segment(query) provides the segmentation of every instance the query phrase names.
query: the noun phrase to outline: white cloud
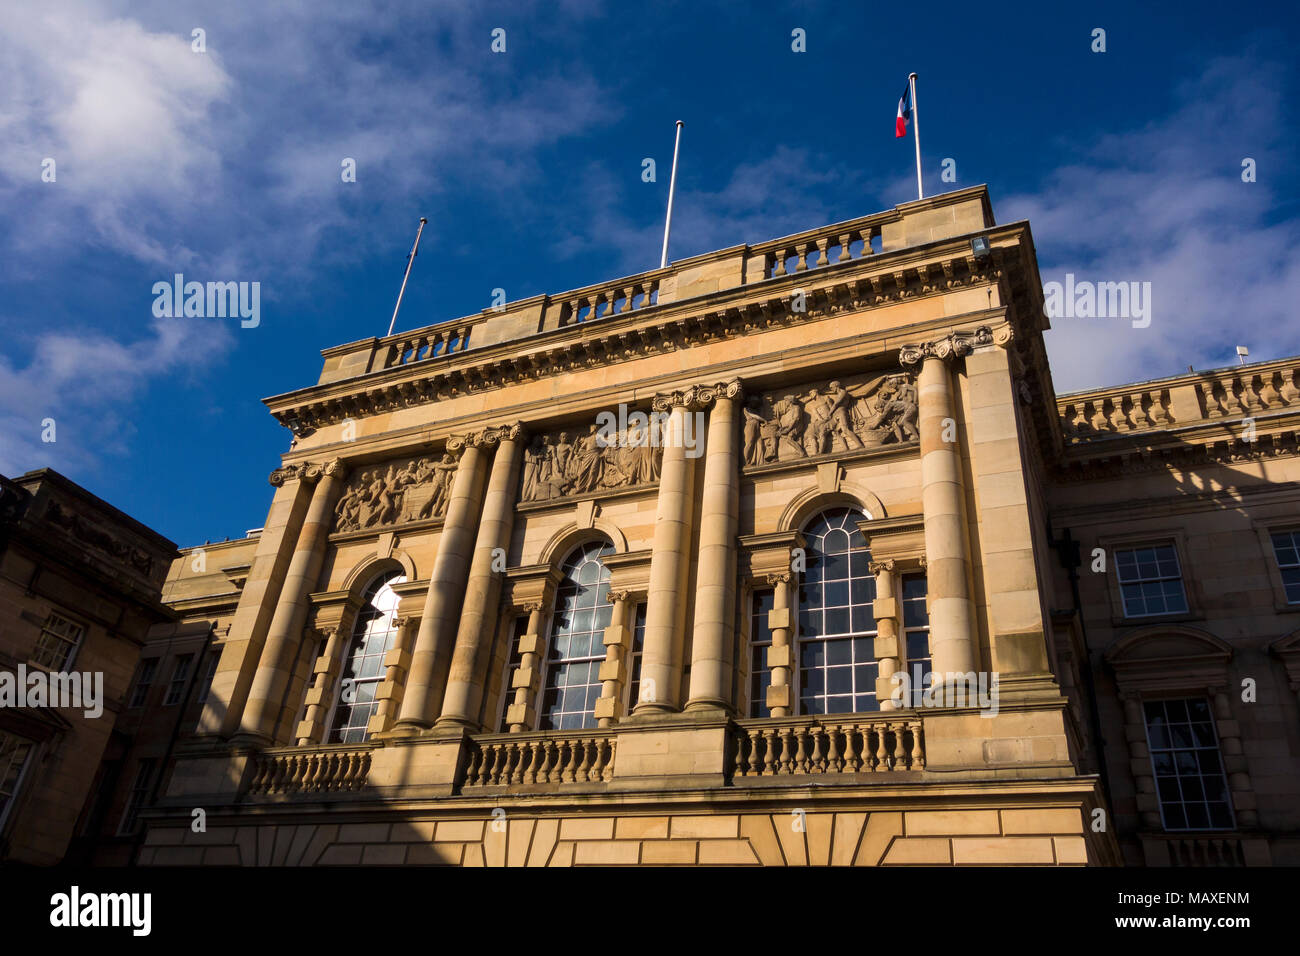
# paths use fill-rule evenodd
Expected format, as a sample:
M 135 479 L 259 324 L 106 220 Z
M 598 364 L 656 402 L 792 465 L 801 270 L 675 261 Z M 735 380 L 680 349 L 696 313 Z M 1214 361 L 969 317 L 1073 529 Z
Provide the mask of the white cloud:
M 1290 128 L 1278 93 L 1280 68 L 1248 58 L 1214 61 L 1199 78 L 1179 87 L 1179 107 L 1167 117 L 1110 136 L 1082 150 L 1077 161 L 1052 171 L 1035 193 L 994 202 L 1001 221 L 1030 220 L 1044 282 L 1062 281 L 1067 272 L 1092 281 L 1151 282 L 1152 318 L 1149 328 L 1135 328 L 1124 319 L 1055 319 L 1046 339 L 1057 391 L 1117 384 L 1231 363 L 1235 345 L 1248 345 L 1253 361 L 1300 353 L 1300 325 L 1294 316 L 1300 296 L 1300 230 L 1294 220 L 1278 219 L 1276 209 L 1288 184 L 1279 182 L 1280 139 Z M 1246 156 L 1258 160 L 1259 181 L 1242 183 L 1240 163 Z

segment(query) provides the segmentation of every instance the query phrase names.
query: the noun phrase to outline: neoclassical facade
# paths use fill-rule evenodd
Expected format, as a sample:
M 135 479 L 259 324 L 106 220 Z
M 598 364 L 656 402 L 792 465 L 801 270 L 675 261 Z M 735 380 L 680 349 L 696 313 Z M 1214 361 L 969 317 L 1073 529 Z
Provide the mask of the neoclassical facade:
M 1114 549 L 1110 570 L 1095 581 L 1064 560 L 1062 513 L 1087 547 L 1135 519 L 1089 511 L 1091 489 L 1122 478 L 1144 440 L 1176 431 L 1181 444 L 1214 415 L 1180 404 L 1178 383 L 1057 398 L 1045 357 L 1042 285 L 1027 223 L 997 224 L 982 186 L 762 244 L 735 246 L 625 279 L 509 304 L 467 319 L 327 349 L 319 383 L 266 401 L 296 438 L 271 478 L 275 494 L 263 528 L 247 538 L 183 552 L 163 591 L 171 607 L 215 632 L 220 655 L 196 732 L 179 747 L 162 799 L 139 816 L 146 833 L 140 862 L 163 864 L 1117 864 L 1169 849 L 1160 826 L 1168 804 L 1164 756 L 1145 748 L 1149 727 L 1216 725 L 1228 789 L 1212 792 L 1207 762 L 1198 804 L 1225 850 L 1261 863 L 1260 778 L 1249 781 L 1232 693 L 1235 638 L 1183 621 L 1164 628 L 1094 620 L 1110 586 L 1121 601 L 1172 600 L 1162 535 Z M 1293 366 L 1275 362 L 1277 387 L 1260 406 L 1291 416 L 1297 400 Z M 1295 699 L 1269 703 L 1288 730 L 1290 784 L 1295 785 Z M 1191 688 L 1156 672 L 1169 653 L 1187 655 Z M 1296 655 L 1284 640 L 1264 662 L 1295 677 Z M 1262 468 L 1291 467 L 1293 430 Z M 1215 454 L 1192 453 L 1187 467 L 1217 466 Z M 1191 851 L 1211 845 L 1189 830 Z

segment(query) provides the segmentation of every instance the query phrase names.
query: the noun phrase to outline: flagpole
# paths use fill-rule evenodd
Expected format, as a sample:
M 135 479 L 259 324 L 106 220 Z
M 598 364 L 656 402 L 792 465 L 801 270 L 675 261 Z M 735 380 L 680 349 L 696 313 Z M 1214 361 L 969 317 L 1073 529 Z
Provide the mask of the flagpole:
M 911 93 L 913 121 L 913 131 L 915 146 L 917 174 L 918 200 L 924 199 L 922 179 L 921 154 L 919 140 L 919 112 L 916 94 L 916 82 L 918 74 L 913 72 L 908 75 L 911 88 Z
M 679 120 L 676 124 L 676 135 L 670 181 L 670 189 L 669 193 L 660 268 L 666 268 L 667 264 L 668 251 L 675 187 L 681 133 L 684 123 Z
M 406 269 L 388 331 L 387 335 L 392 336 L 395 324 L 414 259 L 418 252 L 418 247 L 423 228 L 427 222 L 427 218 L 421 217 L 412 251 L 408 257 Z

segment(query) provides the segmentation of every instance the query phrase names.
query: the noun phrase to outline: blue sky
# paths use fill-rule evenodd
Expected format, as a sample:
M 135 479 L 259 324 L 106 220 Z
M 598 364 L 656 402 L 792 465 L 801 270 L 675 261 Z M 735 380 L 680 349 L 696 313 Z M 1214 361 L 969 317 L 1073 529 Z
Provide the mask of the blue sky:
M 0 473 L 52 466 L 184 546 L 238 535 L 262 523 L 272 493 L 266 479 L 290 441 L 259 399 L 315 383 L 322 348 L 385 332 L 418 217 L 430 218 L 398 326 L 410 328 L 478 312 L 500 286 L 512 301 L 656 267 L 675 120 L 685 120 L 671 258 L 757 241 L 884 209 L 915 197 L 912 142 L 893 138 L 894 107 L 909 70 L 918 72 L 926 193 L 987 182 L 999 221 L 1030 218 L 1045 282 L 1065 275 L 1153 283 L 1153 323 L 1144 330 L 1113 320 L 1057 320 L 1047 339 L 1058 391 L 1232 363 L 1239 343 L 1257 360 L 1300 353 L 1300 210 L 1297 187 L 1295 5 L 1170 4 L 1138 11 L 1129 4 L 563 3 L 335 3 L 46 2 L 0 12 Z M 261 282 L 261 325 L 247 330 L 231 319 L 155 319 L 152 286 L 179 271 L 189 279 Z M 357 182 L 341 182 L 342 158 L 357 160 Z M 940 182 L 942 159 L 955 159 L 957 183 Z M 1243 158 L 1257 160 L 1257 182 L 1240 181 Z M 658 182 L 641 181 L 643 158 L 657 160 Z M 1095 27 L 1106 29 L 1106 53 L 1090 51 Z M 506 29 L 506 53 L 490 51 L 496 27 Z M 41 182 L 44 158 L 56 159 L 56 182 Z M 206 30 L 206 53 L 192 51 L 193 29 Z M 791 50 L 793 29 L 806 31 L 806 53 Z M 56 442 L 41 441 L 45 418 L 56 420 Z

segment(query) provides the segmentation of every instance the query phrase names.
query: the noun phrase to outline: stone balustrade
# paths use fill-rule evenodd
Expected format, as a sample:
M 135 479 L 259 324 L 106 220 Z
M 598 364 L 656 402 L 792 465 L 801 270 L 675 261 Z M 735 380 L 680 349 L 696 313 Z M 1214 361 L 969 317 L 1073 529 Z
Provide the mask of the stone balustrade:
M 869 257 L 877 251 L 872 242 L 881 238 L 884 218 L 878 214 L 760 244 L 749 249 L 748 258 L 752 272 L 747 271 L 747 277 L 767 279 L 808 271 L 834 263 Z
M 641 309 L 657 304 L 660 281 L 659 275 L 655 274 L 610 282 L 550 297 L 551 301 L 558 304 L 560 311 L 558 325 L 567 326 Z
M 480 735 L 469 739 L 469 759 L 461 792 L 494 786 L 603 782 L 612 779 L 615 750 L 615 736 L 607 733 L 533 733 L 517 734 Z
M 1109 388 L 1058 396 L 1057 404 L 1064 434 L 1069 441 L 1078 442 L 1118 436 L 1130 432 L 1177 427 L 1218 420 L 1243 418 L 1300 407 L 1300 364 L 1293 359 L 1223 369 L 1195 372 L 1134 387 Z
M 888 717 L 850 717 L 846 719 L 772 718 L 739 722 L 732 731 L 733 760 L 730 769 L 732 781 L 761 777 L 824 774 L 856 774 L 923 770 L 925 766 L 924 734 L 921 718 L 900 712 Z
M 1166 865 L 1192 867 L 1243 867 L 1247 865 L 1241 839 L 1233 836 L 1175 834 L 1147 834 L 1142 838 L 1145 845 L 1148 866 Z
M 251 795 L 282 795 L 303 793 L 359 791 L 365 787 L 371 763 L 371 748 L 346 745 L 305 748 L 278 748 L 265 750 L 254 758 L 254 769 L 247 791 Z
M 469 346 L 473 328 L 485 320 L 481 317 L 473 317 L 422 329 L 386 338 L 380 341 L 378 351 L 380 363 L 377 367 L 388 368 L 410 364 L 428 359 L 447 356 L 465 351 Z

